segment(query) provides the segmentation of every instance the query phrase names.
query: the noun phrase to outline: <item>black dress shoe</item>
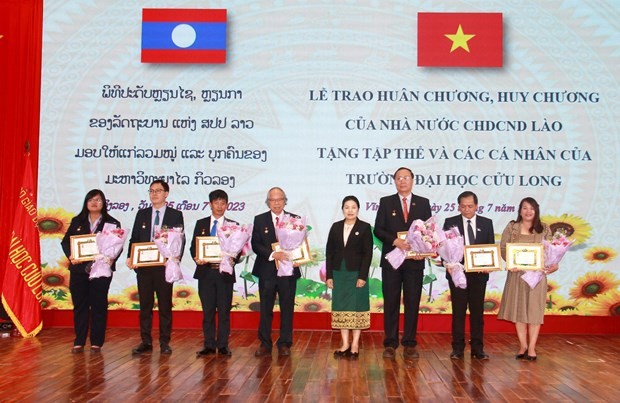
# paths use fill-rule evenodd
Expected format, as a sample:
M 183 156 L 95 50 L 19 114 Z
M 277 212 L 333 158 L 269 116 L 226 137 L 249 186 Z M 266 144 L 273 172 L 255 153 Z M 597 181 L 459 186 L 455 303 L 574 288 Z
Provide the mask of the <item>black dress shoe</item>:
M 260 345 L 258 349 L 256 351 L 254 355 L 256 356 L 254 357 L 261 357 L 269 355 L 273 354 L 272 353 L 271 349 L 269 349 L 263 345 Z
M 534 356 L 526 355 L 526 360 L 529 361 L 536 361 L 537 357 L 538 356 Z
M 282 347 L 278 347 L 278 355 L 282 357 L 286 356 L 290 356 L 291 352 L 290 353 L 290 348 L 287 346 L 280 346 Z
M 359 352 L 353 353 L 354 352 L 350 352 L 347 356 L 349 359 L 354 360 L 358 360 L 359 356 Z
M 334 351 L 334 358 L 341 358 L 346 356 L 350 354 L 351 349 L 350 347 L 343 351 L 339 350 Z
M 394 359 L 395 357 L 395 348 L 391 347 L 386 347 L 383 353 L 383 358 L 388 359 Z
M 524 353 L 519 354 L 515 355 L 515 359 L 520 360 L 526 359 L 526 358 L 528 355 L 528 350 L 526 349 Z
M 480 360 L 489 360 L 490 356 L 483 352 L 472 352 L 471 355 L 472 358 Z
M 135 348 L 132 351 L 133 354 L 137 355 L 152 351 L 152 349 L 153 349 L 151 344 L 143 343 L 142 343 Z
M 464 353 L 459 351 L 453 350 L 451 354 L 450 353 L 450 358 L 453 359 L 457 360 L 458 359 L 463 359 L 464 355 Z
M 405 349 L 403 355 L 405 359 L 415 359 L 419 358 L 419 354 L 416 349 L 415 347 L 405 347 Z
M 202 350 L 197 352 L 196 355 L 198 356 L 202 356 L 211 355 L 216 353 L 216 350 L 213 348 L 206 347 Z
M 172 350 L 169 345 L 161 345 L 160 348 L 160 353 L 163 354 L 168 355 L 172 354 Z
M 228 356 L 232 356 L 232 352 L 227 347 L 223 347 L 218 349 L 218 353 L 219 355 Z

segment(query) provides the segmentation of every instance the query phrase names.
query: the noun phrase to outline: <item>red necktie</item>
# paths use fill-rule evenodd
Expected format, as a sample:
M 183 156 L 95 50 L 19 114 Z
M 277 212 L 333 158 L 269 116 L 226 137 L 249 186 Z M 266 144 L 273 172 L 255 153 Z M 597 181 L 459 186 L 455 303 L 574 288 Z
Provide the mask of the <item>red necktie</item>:
M 403 214 L 405 222 L 409 221 L 408 220 L 408 212 L 407 199 L 405 198 L 402 199 L 403 205 Z

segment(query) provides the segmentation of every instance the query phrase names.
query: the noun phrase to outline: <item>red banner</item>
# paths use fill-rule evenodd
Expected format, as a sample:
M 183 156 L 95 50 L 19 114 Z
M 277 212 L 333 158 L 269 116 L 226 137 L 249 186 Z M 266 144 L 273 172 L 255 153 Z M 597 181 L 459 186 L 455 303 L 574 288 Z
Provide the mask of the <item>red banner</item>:
M 503 67 L 503 19 L 501 13 L 418 13 L 418 66 L 435 67 Z
M 42 297 L 42 279 L 40 263 L 40 255 L 39 234 L 37 224 L 37 212 L 31 163 L 29 153 L 26 158 L 26 163 L 22 185 L 19 194 L 19 199 L 15 213 L 13 224 L 13 230 L 9 247 L 4 282 L 2 290 L 2 302 L 4 307 L 23 337 L 31 337 L 36 336 L 42 327 L 41 301 Z

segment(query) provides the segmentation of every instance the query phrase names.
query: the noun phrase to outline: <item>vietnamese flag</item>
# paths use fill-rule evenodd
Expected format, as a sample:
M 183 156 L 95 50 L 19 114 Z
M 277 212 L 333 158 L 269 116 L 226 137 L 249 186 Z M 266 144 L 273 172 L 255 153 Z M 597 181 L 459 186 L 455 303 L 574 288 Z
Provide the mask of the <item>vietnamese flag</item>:
M 226 55 L 227 9 L 142 9 L 142 22 L 141 63 L 226 63 Z
M 502 13 L 423 13 L 418 13 L 418 66 L 433 67 L 503 67 L 503 18 Z
M 5 309 L 23 337 L 33 337 L 42 329 L 42 321 L 41 303 L 42 297 L 42 276 L 40 262 L 39 234 L 37 224 L 37 215 L 36 200 L 34 192 L 34 183 L 29 153 L 26 158 L 26 165 L 18 202 L 12 224 L 13 230 L 9 249 L 4 281 L 2 289 L 2 302 Z

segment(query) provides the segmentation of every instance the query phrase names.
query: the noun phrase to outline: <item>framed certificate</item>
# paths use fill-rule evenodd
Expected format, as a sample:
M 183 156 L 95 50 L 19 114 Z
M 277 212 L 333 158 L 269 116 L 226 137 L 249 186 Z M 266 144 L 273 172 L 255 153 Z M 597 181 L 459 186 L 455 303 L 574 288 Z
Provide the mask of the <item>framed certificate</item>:
M 429 252 L 431 253 L 420 253 L 413 251 L 408 251 L 406 254 L 406 259 L 413 259 L 414 256 L 429 257 L 433 257 L 433 258 L 438 256 L 437 253 Z M 399 239 L 406 240 L 407 235 L 408 231 L 400 231 L 402 232 L 397 232 L 397 236 Z
M 312 260 L 309 245 L 306 237 L 302 243 L 300 247 L 292 251 L 287 251 L 289 254 L 289 260 L 294 263 L 301 265 L 308 263 Z M 279 243 L 272 243 L 272 251 L 277 252 L 282 251 L 280 247 Z M 278 265 L 278 260 L 276 260 L 276 268 Z
M 542 270 L 544 267 L 544 260 L 543 245 L 534 243 L 508 243 L 506 246 L 506 266 L 508 269 L 527 270 Z
M 220 244 L 219 243 L 219 238 L 216 236 L 201 236 L 196 238 L 196 259 L 201 260 L 212 263 L 218 263 L 222 260 Z
M 165 258 L 161 254 L 159 250 L 154 242 L 146 242 L 142 243 L 134 243 L 131 250 L 130 261 L 132 265 L 138 267 L 161 266 L 165 264 Z
M 476 245 L 465 245 L 464 267 L 466 272 L 489 271 L 493 271 L 502 270 L 500 259 L 500 249 L 499 245 L 493 244 L 480 244 Z
M 84 235 L 75 235 L 70 237 L 70 243 L 71 255 L 73 259 L 79 262 L 93 261 L 99 253 L 98 248 L 96 242 L 96 234 L 88 234 Z

